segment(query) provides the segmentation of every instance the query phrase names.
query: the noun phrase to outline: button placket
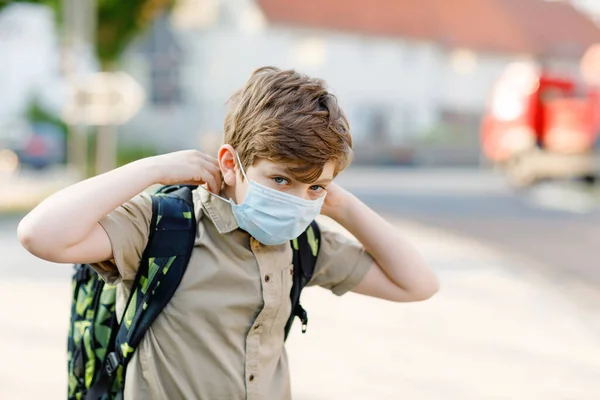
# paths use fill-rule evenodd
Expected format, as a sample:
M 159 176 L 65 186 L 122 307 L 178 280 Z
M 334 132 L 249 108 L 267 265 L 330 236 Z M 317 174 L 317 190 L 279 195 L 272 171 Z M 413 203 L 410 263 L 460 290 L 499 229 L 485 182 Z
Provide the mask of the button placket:
M 261 282 L 261 292 L 263 300 L 263 306 L 254 321 L 246 337 L 246 362 L 245 364 L 247 388 L 247 400 L 258 400 L 260 384 L 258 383 L 261 372 L 259 363 L 261 342 L 264 335 L 270 334 L 271 328 L 275 322 L 275 319 L 281 302 L 280 295 L 283 291 L 282 285 L 278 283 L 278 278 L 281 274 L 281 269 L 276 267 L 280 264 L 271 252 L 254 239 L 251 239 L 251 249 L 257 261 L 259 275 Z
M 248 333 L 246 339 L 246 361 L 245 363 L 246 379 L 249 385 L 247 389 L 247 399 L 256 399 L 258 394 L 255 392 L 257 387 L 256 384 L 257 376 L 260 372 L 259 360 L 260 358 L 259 350 L 260 346 L 260 338 L 262 330 L 260 329 L 262 325 L 259 321 L 263 312 L 261 310 L 255 321 L 253 326 Z

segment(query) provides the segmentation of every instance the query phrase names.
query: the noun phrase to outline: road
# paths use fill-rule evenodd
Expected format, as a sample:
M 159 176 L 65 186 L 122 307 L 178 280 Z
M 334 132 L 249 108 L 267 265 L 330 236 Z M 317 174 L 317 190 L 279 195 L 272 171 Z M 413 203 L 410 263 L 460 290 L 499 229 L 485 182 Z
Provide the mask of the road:
M 429 302 L 401 307 L 351 294 L 339 299 L 324 291 L 308 291 L 303 302 L 311 314 L 310 334 L 303 335 L 293 332 L 288 349 L 292 362 L 293 386 L 297 400 L 397 399 L 401 396 L 413 400 L 466 399 L 549 400 L 594 400 L 600 391 L 600 314 L 592 301 L 599 278 L 594 255 L 600 217 L 594 201 L 582 201 L 577 193 L 550 187 L 519 195 L 507 188 L 502 178 L 488 172 L 451 170 L 431 171 L 356 169 L 340 176 L 339 182 L 399 226 L 423 253 L 442 279 L 442 292 Z M 63 398 L 64 388 L 64 344 L 69 306 L 69 266 L 51 265 L 27 254 L 14 237 L 18 216 L 0 218 L 0 251 L 5 260 L 0 268 L 0 351 L 10 361 L 0 364 L 0 399 Z M 315 356 L 319 356 L 319 368 L 315 368 Z
M 508 187 L 503 177 L 493 172 L 455 169 L 426 170 L 414 169 L 381 169 L 355 168 L 341 174 L 338 181 L 376 210 L 387 215 L 413 221 L 452 232 L 490 244 L 511 254 L 515 253 L 543 266 L 543 274 L 548 278 L 560 283 L 564 292 L 592 305 L 600 303 L 600 270 L 596 248 L 600 245 L 600 203 L 598 194 L 590 195 L 576 187 L 556 185 L 543 185 L 530 190 L 518 192 Z M 3 275 L 18 276 L 21 272 L 18 266 L 9 266 L 4 267 Z M 4 222 L 5 230 L 13 229 L 17 222 L 13 220 Z M 45 277 L 52 274 L 42 267 L 35 275 Z M 19 190 L 26 193 L 31 185 L 27 185 Z
M 586 189 L 576 185 L 558 184 L 547 184 L 528 190 L 517 191 L 509 187 L 503 177 L 488 171 L 448 170 L 429 171 L 393 170 L 366 170 L 340 176 L 340 183 L 351 190 L 364 201 L 379 212 L 418 222 L 479 240 L 511 253 L 516 253 L 543 266 L 543 275 L 562 284 L 564 291 L 582 300 L 585 291 L 588 305 L 597 304 L 600 310 L 600 300 L 595 289 L 600 287 L 600 264 L 598 260 L 598 250 L 600 243 L 600 204 L 597 193 L 586 193 Z
M 578 280 L 600 286 L 600 269 L 597 265 L 596 249 L 600 242 L 600 201 L 593 200 L 577 191 L 557 186 L 547 185 L 527 191 L 518 192 L 508 187 L 504 179 L 493 172 L 453 169 L 440 170 L 355 168 L 343 173 L 337 180 L 377 211 L 391 216 L 414 221 L 477 239 L 544 264 L 549 274 L 556 279 Z M 18 216 L 4 222 L 5 230 L 14 229 Z M 6 269 L 3 274 L 19 274 L 18 267 Z

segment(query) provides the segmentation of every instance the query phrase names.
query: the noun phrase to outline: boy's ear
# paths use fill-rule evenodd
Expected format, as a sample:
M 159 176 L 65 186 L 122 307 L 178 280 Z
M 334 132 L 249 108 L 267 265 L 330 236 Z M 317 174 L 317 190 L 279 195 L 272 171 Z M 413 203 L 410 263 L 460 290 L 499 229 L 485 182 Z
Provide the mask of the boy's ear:
M 231 145 L 225 144 L 219 149 L 218 156 L 218 160 L 219 164 L 222 174 L 224 183 L 229 186 L 234 186 L 236 182 L 237 166 L 237 162 L 236 153 L 234 149 Z

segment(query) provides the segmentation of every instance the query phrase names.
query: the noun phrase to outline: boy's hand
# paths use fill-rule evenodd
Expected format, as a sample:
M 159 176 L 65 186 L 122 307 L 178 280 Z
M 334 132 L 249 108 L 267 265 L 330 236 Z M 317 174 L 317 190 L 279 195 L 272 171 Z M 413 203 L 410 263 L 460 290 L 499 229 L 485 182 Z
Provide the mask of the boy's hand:
M 327 187 L 327 193 L 320 213 L 336 220 L 340 219 L 345 212 L 348 204 L 348 200 L 354 195 L 332 181 Z
M 153 166 L 158 174 L 158 182 L 164 185 L 184 184 L 195 185 L 201 185 L 206 183 L 210 191 L 217 194 L 220 192 L 222 179 L 221 172 L 217 159 L 202 153 L 196 150 L 184 150 L 153 157 Z
M 417 301 L 429 298 L 438 290 L 439 286 L 437 278 L 419 252 L 410 245 L 402 236 L 398 229 L 368 207 L 352 194 L 334 183 L 330 183 L 327 187 L 327 196 L 324 202 L 321 213 L 330 217 L 338 223 L 359 241 L 375 261 L 361 282 L 351 290 L 357 293 L 393 301 Z

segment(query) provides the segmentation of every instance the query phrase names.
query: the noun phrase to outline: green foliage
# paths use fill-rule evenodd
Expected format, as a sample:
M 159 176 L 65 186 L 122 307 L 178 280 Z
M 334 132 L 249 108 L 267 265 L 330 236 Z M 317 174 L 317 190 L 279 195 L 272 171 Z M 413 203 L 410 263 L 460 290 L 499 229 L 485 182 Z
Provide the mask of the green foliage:
M 129 143 L 120 144 L 118 147 L 117 154 L 117 165 L 121 166 L 126 164 L 140 159 L 149 157 L 154 156 L 158 154 L 157 150 L 151 145 L 138 143 L 137 144 Z
M 65 140 L 64 144 L 69 138 L 69 131 L 67 125 L 59 117 L 52 113 L 46 110 L 41 104 L 36 97 L 33 97 L 30 102 L 26 111 L 25 116 L 27 120 L 31 123 L 45 123 L 53 125 L 57 127 Z
M 99 60 L 104 70 L 110 70 L 118 60 L 120 56 L 132 39 L 147 29 L 158 15 L 171 9 L 176 0 L 97 0 L 97 27 L 95 48 Z M 17 2 L 27 2 L 47 5 L 54 9 L 60 21 L 62 0 L 0 0 L 0 10 L 10 3 Z
M 111 69 L 112 65 L 116 62 L 131 40 L 148 28 L 156 17 L 167 10 L 171 8 L 176 0 L 98 0 L 98 18 L 97 39 L 96 48 L 98 57 L 104 69 Z
M 12 3 L 20 3 L 24 2 L 29 3 L 43 4 L 47 5 L 56 10 L 60 10 L 59 9 L 61 2 L 61 0 L 0 0 L 0 11 L 5 7 L 8 5 Z
M 55 125 L 60 128 L 65 135 L 67 131 L 67 125 L 59 118 L 55 115 L 45 110 L 44 108 L 37 99 L 38 98 L 33 98 L 30 103 L 27 110 L 25 115 L 27 120 L 33 123 L 39 122 L 43 122 L 48 123 Z

